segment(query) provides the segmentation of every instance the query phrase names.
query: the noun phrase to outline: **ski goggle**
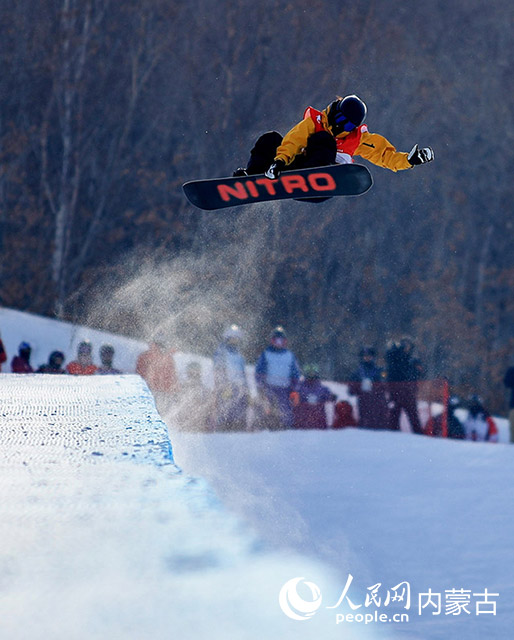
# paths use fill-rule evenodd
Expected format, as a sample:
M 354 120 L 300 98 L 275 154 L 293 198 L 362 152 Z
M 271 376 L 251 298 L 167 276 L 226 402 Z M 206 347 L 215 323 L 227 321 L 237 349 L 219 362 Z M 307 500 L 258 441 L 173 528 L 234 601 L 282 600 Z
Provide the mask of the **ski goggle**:
M 338 127 L 347 132 L 351 132 L 358 126 L 353 123 L 341 113 L 342 114 L 336 114 L 334 120 Z

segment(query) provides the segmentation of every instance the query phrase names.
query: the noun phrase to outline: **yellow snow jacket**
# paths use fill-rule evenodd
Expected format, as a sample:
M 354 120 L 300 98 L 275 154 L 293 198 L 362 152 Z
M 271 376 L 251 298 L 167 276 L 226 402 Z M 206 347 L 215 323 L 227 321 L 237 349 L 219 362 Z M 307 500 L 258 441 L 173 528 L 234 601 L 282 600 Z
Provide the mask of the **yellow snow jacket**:
M 362 124 L 351 132 L 343 132 L 335 137 L 337 145 L 337 161 L 344 163 L 351 162 L 354 155 L 359 156 L 376 165 L 395 171 L 412 168 L 407 159 L 408 154 L 404 152 L 398 152 L 392 144 L 384 137 L 379 134 L 369 132 L 366 124 Z M 304 119 L 295 126 L 285 135 L 281 144 L 277 150 L 275 160 L 283 160 L 288 166 L 296 156 L 304 152 L 309 137 L 318 131 L 326 130 L 333 135 L 327 116 L 328 107 L 322 111 L 318 111 L 309 106 L 305 111 Z

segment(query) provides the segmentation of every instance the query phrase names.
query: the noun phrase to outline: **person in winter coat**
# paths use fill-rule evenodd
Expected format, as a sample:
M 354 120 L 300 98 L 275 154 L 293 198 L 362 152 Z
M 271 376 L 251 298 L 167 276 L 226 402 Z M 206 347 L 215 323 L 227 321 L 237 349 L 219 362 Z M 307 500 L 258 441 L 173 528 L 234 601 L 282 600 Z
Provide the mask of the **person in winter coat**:
M 514 443 L 514 366 L 507 369 L 504 379 L 504 385 L 510 390 L 509 413 L 510 441 L 512 443 Z
M 484 407 L 482 401 L 478 395 L 471 396 L 468 408 L 469 412 L 468 416 L 464 422 L 465 436 L 467 440 L 496 443 L 498 442 L 498 430 L 495 421 Z
M 359 426 L 374 429 L 385 429 L 388 425 L 388 409 L 385 391 L 385 371 L 376 364 L 376 350 L 372 347 L 363 347 L 360 352 L 360 363 L 356 371 L 352 374 L 349 386 L 349 393 L 358 397 Z
M 359 156 L 378 166 L 395 171 L 407 169 L 432 161 L 434 157 L 433 150 L 429 147 L 420 149 L 416 143 L 409 153 L 397 151 L 387 139 L 377 133 L 370 133 L 367 126 L 364 122 L 367 114 L 367 106 L 357 95 L 350 95 L 343 98 L 338 97 L 321 112 L 309 106 L 305 111 L 302 120 L 297 124 L 283 137 L 276 131 L 266 133 L 259 138 L 251 151 L 250 159 L 246 168 L 239 168 L 234 173 L 234 177 L 264 173 L 268 179 L 277 179 L 283 170 L 322 166 L 337 163 L 341 164 L 352 163 L 354 156 Z
M 23 374 L 30 373 L 34 373 L 34 369 L 32 367 L 30 363 L 30 358 L 32 349 L 30 344 L 26 342 L 22 342 L 19 346 L 18 351 L 18 356 L 13 357 L 11 364 L 11 369 L 12 373 L 19 373 Z
M 155 399 L 157 408 L 164 417 L 168 416 L 172 410 L 179 389 L 178 380 L 174 359 L 174 350 L 166 348 L 165 343 L 160 340 L 153 340 L 150 345 L 149 349 L 140 354 L 137 360 L 136 367 L 136 372 L 145 380 Z
M 99 353 L 101 362 L 101 366 L 97 368 L 96 373 L 98 375 L 117 375 L 122 373 L 122 371 L 113 367 L 113 362 L 115 351 L 113 346 L 109 344 L 105 344 L 101 346 Z
M 212 395 L 209 389 L 203 384 L 202 377 L 202 368 L 199 362 L 194 361 L 187 364 L 186 371 L 186 379 L 181 383 L 176 416 L 176 422 L 180 430 L 191 432 L 204 432 L 212 429 L 213 416 Z
M 446 408 L 446 415 L 447 437 L 453 439 L 465 439 L 465 434 L 464 427 L 460 419 L 456 416 L 455 412 L 461 405 L 460 399 L 456 396 L 451 396 L 448 400 Z M 436 437 L 441 437 L 443 432 L 443 420 L 445 416 L 444 410 L 440 415 L 430 417 L 425 427 L 425 434 Z
M 97 366 L 93 364 L 92 357 L 92 343 L 86 340 L 79 343 L 77 350 L 77 359 L 69 363 L 66 368 L 67 372 L 72 375 L 94 375 L 97 370 Z
M 423 377 L 424 371 L 421 362 L 413 356 L 414 344 L 410 338 L 405 337 L 398 341 L 392 341 L 386 354 L 387 384 L 389 393 L 391 409 L 390 409 L 388 425 L 391 430 L 400 430 L 400 417 L 402 410 L 406 413 L 413 432 L 419 434 L 423 433 L 417 406 L 417 381 Z
M 267 428 L 287 429 L 292 428 L 293 422 L 292 408 L 290 398 L 291 391 L 295 391 L 301 375 L 300 367 L 294 354 L 287 347 L 287 337 L 284 328 L 278 325 L 272 332 L 269 346 L 261 353 L 255 368 L 255 377 L 263 414 L 261 418 L 264 422 L 263 426 Z
M 328 428 L 325 404 L 336 400 L 336 396 L 325 386 L 321 383 L 319 369 L 316 365 L 311 364 L 304 367 L 304 380 L 299 383 L 297 390 L 292 392 L 294 424 L 294 428 L 299 429 L 326 429 Z
M 243 334 L 239 326 L 233 324 L 224 331 L 223 340 L 215 352 L 213 360 L 215 402 L 216 410 L 216 428 L 223 431 L 246 430 L 247 424 L 247 413 L 250 394 L 245 370 L 246 362 L 239 349 Z
M 52 374 L 66 374 L 66 370 L 62 367 L 65 360 L 64 354 L 60 351 L 53 351 L 49 357 L 48 363 L 40 366 L 37 370 L 37 373 Z
M 6 362 L 7 360 L 7 355 L 2 341 L 0 337 L 0 373 L 2 370 L 2 364 Z
M 354 415 L 352 404 L 346 400 L 341 400 L 336 403 L 334 409 L 334 418 L 332 428 L 335 429 L 340 429 L 350 427 L 357 427 L 358 423 Z

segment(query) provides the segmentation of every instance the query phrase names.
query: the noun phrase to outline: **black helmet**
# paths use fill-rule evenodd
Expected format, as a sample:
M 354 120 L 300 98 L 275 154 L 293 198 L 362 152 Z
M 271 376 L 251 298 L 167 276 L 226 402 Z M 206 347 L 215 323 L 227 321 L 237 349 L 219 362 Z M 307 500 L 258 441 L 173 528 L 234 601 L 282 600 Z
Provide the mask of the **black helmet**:
M 345 131 L 350 132 L 363 123 L 367 113 L 367 108 L 364 102 L 355 95 L 351 95 L 344 98 L 333 101 L 328 108 L 328 122 L 335 136 Z
M 109 356 L 109 355 L 113 356 L 115 351 L 113 346 L 109 344 L 103 344 L 100 349 L 100 355 L 105 355 Z

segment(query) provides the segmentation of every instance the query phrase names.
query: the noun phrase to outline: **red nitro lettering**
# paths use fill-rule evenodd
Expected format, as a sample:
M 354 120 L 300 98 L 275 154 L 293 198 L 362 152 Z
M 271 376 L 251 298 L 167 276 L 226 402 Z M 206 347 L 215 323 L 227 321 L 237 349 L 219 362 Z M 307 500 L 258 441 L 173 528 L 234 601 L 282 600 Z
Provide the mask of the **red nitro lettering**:
M 247 181 L 246 183 L 246 187 L 250 195 L 251 196 L 255 198 L 259 196 L 258 190 L 254 183 L 251 181 Z
M 297 174 L 289 175 L 283 175 L 277 180 L 271 180 L 264 178 L 254 180 L 248 180 L 243 183 L 238 181 L 231 184 L 221 184 L 217 185 L 217 189 L 220 196 L 223 201 L 228 202 L 234 198 L 243 201 L 253 198 L 259 198 L 259 187 L 263 187 L 269 196 L 277 196 L 276 187 L 279 183 L 287 194 L 291 194 L 297 191 L 308 193 L 311 189 L 319 192 L 334 191 L 337 187 L 336 180 L 328 173 L 320 172 L 307 175 L 307 180 L 302 176 Z
M 225 184 L 221 184 L 217 186 L 218 192 L 222 200 L 226 202 L 230 201 L 231 197 L 234 197 L 241 200 L 245 200 L 248 199 L 248 195 L 243 184 L 241 182 L 237 182 L 232 186 Z
M 308 176 L 308 181 L 310 185 L 314 190 L 319 191 L 330 191 L 335 189 L 337 185 L 334 179 L 330 174 L 326 173 L 315 173 Z
M 266 188 L 267 192 L 271 195 L 276 195 L 275 184 L 276 181 L 272 181 L 268 179 L 259 179 L 255 181 L 257 185 L 262 185 Z
M 309 190 L 305 180 L 302 176 L 296 175 L 291 175 L 287 176 L 281 176 L 281 181 L 284 188 L 287 193 L 291 194 L 295 190 L 300 190 L 304 192 L 308 192 Z

